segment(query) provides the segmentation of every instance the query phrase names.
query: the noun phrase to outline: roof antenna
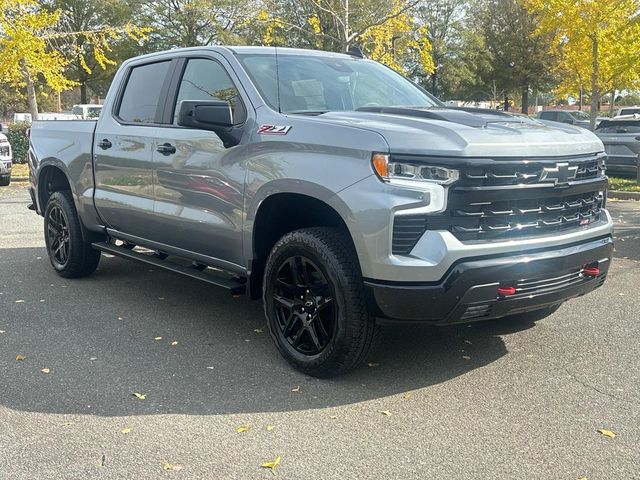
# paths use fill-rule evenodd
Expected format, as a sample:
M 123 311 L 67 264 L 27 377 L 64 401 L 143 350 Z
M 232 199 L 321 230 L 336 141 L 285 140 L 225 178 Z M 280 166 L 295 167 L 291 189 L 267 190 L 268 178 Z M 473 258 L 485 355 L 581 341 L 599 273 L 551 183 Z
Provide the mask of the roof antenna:
M 281 109 L 280 90 L 279 72 L 278 53 L 278 48 L 276 44 L 275 47 L 275 55 L 276 77 L 276 81 L 277 97 L 278 113 L 282 113 Z

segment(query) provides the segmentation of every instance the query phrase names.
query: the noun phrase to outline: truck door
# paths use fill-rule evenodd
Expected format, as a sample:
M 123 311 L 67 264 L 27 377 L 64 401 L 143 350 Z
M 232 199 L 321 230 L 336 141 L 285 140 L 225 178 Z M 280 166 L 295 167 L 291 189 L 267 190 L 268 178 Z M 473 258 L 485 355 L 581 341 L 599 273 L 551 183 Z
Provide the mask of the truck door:
M 107 226 L 126 234 L 147 238 L 152 236 L 150 219 L 153 215 L 153 181 L 152 168 L 154 139 L 157 134 L 158 119 L 161 115 L 164 104 L 163 90 L 168 87 L 171 60 L 147 62 L 133 64 L 124 74 L 121 81 L 121 88 L 112 104 L 107 106 L 97 125 L 94 143 L 95 203 L 97 209 Z
M 242 265 L 242 247 L 243 201 L 248 132 L 244 134 L 240 144 L 226 148 L 215 132 L 176 126 L 179 102 L 187 100 L 227 100 L 232 106 L 234 125 L 246 124 L 248 117 L 253 118 L 253 112 L 248 113 L 248 100 L 237 88 L 238 83 L 232 71 L 223 66 L 223 59 L 211 52 L 206 56 L 181 59 L 181 65 L 176 67 L 170 94 L 172 99 L 171 107 L 165 109 L 165 123 L 158 128 L 153 154 L 155 185 L 155 220 L 158 224 L 156 241 L 236 265 Z

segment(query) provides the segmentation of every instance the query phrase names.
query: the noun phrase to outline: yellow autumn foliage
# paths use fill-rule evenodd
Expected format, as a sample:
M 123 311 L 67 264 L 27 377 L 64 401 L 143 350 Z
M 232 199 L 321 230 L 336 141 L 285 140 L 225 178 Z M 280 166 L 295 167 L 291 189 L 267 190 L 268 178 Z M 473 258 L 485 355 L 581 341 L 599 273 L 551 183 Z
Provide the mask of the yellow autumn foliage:
M 576 94 L 581 88 L 592 89 L 596 95 L 615 89 L 636 88 L 640 85 L 640 70 L 637 66 L 640 59 L 640 0 L 522 0 L 525 6 L 539 17 L 541 31 L 553 33 L 555 37 L 554 49 L 560 60 L 559 72 L 562 79 L 558 91 L 565 94 Z
M 61 26 L 61 11 L 45 11 L 37 0 L 0 0 L 0 81 L 8 83 L 17 88 L 25 87 L 28 83 L 35 83 L 41 79 L 53 90 L 58 92 L 72 88 L 77 84 L 65 77 L 65 70 L 75 55 L 79 60 L 80 64 L 89 74 L 91 72 L 80 44 L 92 46 L 91 54 L 101 68 L 114 63 L 108 56 L 111 51 L 110 42 L 123 37 L 128 37 L 136 41 L 145 39 L 150 29 L 129 24 L 118 27 L 107 26 L 98 30 L 80 31 L 65 31 Z

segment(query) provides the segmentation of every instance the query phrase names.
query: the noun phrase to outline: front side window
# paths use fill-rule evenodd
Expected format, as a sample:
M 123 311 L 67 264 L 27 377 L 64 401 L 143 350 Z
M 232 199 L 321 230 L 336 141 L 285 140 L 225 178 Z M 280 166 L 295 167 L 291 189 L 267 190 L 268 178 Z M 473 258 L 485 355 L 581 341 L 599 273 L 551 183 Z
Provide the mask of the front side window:
M 174 124 L 176 123 L 181 101 L 200 101 L 205 100 L 209 101 L 220 100 L 229 102 L 232 110 L 233 124 L 239 124 L 245 121 L 246 114 L 238 92 L 231 79 L 223 67 L 217 61 L 196 58 L 188 60 L 179 88 L 174 113 Z
M 275 54 L 239 54 L 238 58 L 249 75 L 265 101 L 276 111 L 279 106 L 282 113 L 318 114 L 330 111 L 343 111 L 356 110 L 363 107 L 410 107 L 427 108 L 444 106 L 439 101 L 396 72 L 374 61 L 355 58 L 332 56 L 279 54 L 277 73 Z M 279 91 L 276 81 L 279 77 Z
M 146 124 L 155 123 L 156 119 L 156 111 L 160 102 L 161 92 L 165 78 L 169 68 L 170 61 L 156 63 L 138 66 L 132 68 L 119 106 L 118 117 L 126 122 Z

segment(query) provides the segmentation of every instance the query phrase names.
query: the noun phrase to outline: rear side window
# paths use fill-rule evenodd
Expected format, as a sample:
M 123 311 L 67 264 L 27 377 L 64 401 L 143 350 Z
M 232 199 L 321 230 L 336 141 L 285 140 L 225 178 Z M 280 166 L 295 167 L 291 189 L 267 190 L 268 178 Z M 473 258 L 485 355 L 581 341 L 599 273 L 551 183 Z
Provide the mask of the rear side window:
M 556 120 L 557 116 L 556 112 L 541 112 L 540 117 L 541 119 L 553 121 Z
M 161 92 L 170 63 L 169 61 L 143 65 L 132 68 L 120 102 L 118 113 L 118 117 L 126 122 L 146 124 L 155 123 L 156 119 L 156 111 L 160 100 Z
M 194 101 L 203 101 L 222 100 L 230 103 L 232 111 L 233 123 L 237 125 L 243 123 L 246 118 L 246 113 L 237 89 L 222 65 L 214 60 L 196 58 L 188 60 L 181 81 L 174 110 L 174 124 L 176 123 L 181 101 L 189 100 Z
M 640 133 L 640 121 L 618 121 L 612 122 L 608 121 L 604 121 L 595 129 L 600 133 L 627 134 L 636 134 Z

